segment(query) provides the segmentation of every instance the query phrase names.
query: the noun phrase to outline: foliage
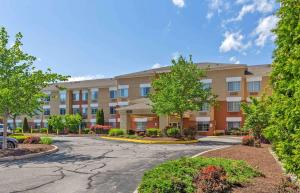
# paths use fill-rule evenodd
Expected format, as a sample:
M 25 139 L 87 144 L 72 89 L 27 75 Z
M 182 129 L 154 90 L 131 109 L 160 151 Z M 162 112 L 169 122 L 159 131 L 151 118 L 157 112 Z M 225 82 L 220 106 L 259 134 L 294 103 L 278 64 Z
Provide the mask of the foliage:
M 183 131 L 183 133 L 184 137 L 188 139 L 189 140 L 194 140 L 197 134 L 197 132 L 196 128 L 194 128 L 190 127 L 192 128 L 185 128 Z
M 21 128 L 16 128 L 14 131 L 14 133 L 23 133 L 23 129 Z
M 109 129 L 111 129 L 111 126 L 99 125 L 95 125 L 91 126 L 91 129 L 94 133 L 99 134 L 108 134 Z
M 23 121 L 23 132 L 29 132 L 30 131 L 27 118 L 25 117 Z
M 148 128 L 146 131 L 146 135 L 150 137 L 155 137 L 159 136 L 160 130 L 156 128 Z
M 9 38 L 8 33 L 3 26 L 0 30 L 0 115 L 3 119 L 4 126 L 3 141 L 3 149 L 6 149 L 7 123 L 7 119 L 10 117 L 14 118 L 18 115 L 23 114 L 33 116 L 37 109 L 41 111 L 42 99 L 45 94 L 41 90 L 53 83 L 60 81 L 66 80 L 67 77 L 52 73 L 50 69 L 45 72 L 34 68 L 33 64 L 36 60 L 36 57 L 30 55 L 24 52 L 22 48 L 22 34 L 17 32 L 13 46 L 9 45 Z
M 97 110 L 96 117 L 96 124 L 99 125 L 104 125 L 104 112 L 102 108 L 101 110 Z
M 8 137 L 16 139 L 18 142 L 19 143 L 23 143 L 26 138 L 28 138 L 28 136 L 24 136 L 23 134 L 23 136 L 17 135 L 11 135 Z
M 170 137 L 179 137 L 180 135 L 180 130 L 177 128 L 169 128 L 167 131 L 167 136 Z
M 254 144 L 255 140 L 253 136 L 244 136 L 242 139 L 242 145 L 253 146 L 254 146 Z
M 127 129 L 127 134 L 130 135 L 134 135 L 135 134 L 135 130 L 131 129 L 129 129 L 128 131 Z
M 184 192 L 189 193 L 194 193 L 196 189 L 195 184 L 193 183 L 195 175 L 196 177 L 199 170 L 210 165 L 216 166 L 224 168 L 227 175 L 227 180 L 229 184 L 240 184 L 246 182 L 251 178 L 262 175 L 260 173 L 251 167 L 243 161 L 232 160 L 220 158 L 214 158 L 199 157 L 195 158 L 183 158 L 176 160 L 171 160 L 159 165 L 152 169 L 144 173 L 142 180 L 139 186 L 138 193 L 154 193 L 152 192 L 160 193 L 180 193 Z
M 83 134 L 89 134 L 90 130 L 89 128 L 84 128 L 82 131 Z
M 80 114 L 68 114 L 66 115 L 65 116 L 65 120 L 67 128 L 68 126 L 69 131 L 73 133 L 77 133 L 79 129 L 80 123 L 81 125 L 82 118 Z
M 271 141 L 278 156 L 283 163 L 287 171 L 294 173 L 300 178 L 300 145 L 299 141 L 300 137 L 300 131 L 299 127 L 300 123 L 300 35 L 300 24 L 299 20 L 300 14 L 300 1 L 288 0 L 280 0 L 281 6 L 277 13 L 279 20 L 276 28 L 274 31 L 277 37 L 276 42 L 276 47 L 273 56 L 271 79 L 272 87 L 273 87 L 270 124 L 264 133 L 269 140 Z
M 49 137 L 42 137 L 41 136 L 40 141 L 41 144 L 45 144 L 49 145 L 53 143 L 53 139 Z
M 245 121 L 242 130 L 249 131 L 254 136 L 255 140 L 261 140 L 262 138 L 262 134 L 264 129 L 268 127 L 270 118 L 270 100 L 268 99 L 264 96 L 263 95 L 260 99 L 260 100 L 253 98 L 251 98 L 251 102 L 247 104 L 247 103 L 242 104 L 242 108 L 244 112 L 245 116 Z
M 66 125 L 65 120 L 63 115 L 51 115 L 48 120 L 48 125 L 52 127 L 55 131 L 56 129 L 57 134 L 62 131 L 63 131 Z
M 41 140 L 42 139 L 38 136 L 30 136 L 26 138 L 23 142 L 25 144 L 39 144 Z
M 210 165 L 201 169 L 198 175 L 195 179 L 198 191 L 196 192 L 211 193 L 221 193 L 228 192 L 229 187 L 230 189 L 230 184 L 228 183 L 225 170 L 221 167 Z
M 109 136 L 119 136 L 124 135 L 124 130 L 116 128 L 112 129 L 110 129 L 109 132 Z
M 48 129 L 46 128 L 41 128 L 40 131 L 42 133 L 47 133 L 48 131 Z
M 185 112 L 190 111 L 199 110 L 204 103 L 214 104 L 215 98 L 210 89 L 206 89 L 201 81 L 198 80 L 205 76 L 204 71 L 199 68 L 193 62 L 191 58 L 187 60 L 181 56 L 176 60 L 172 60 L 171 72 L 158 75 L 158 78 L 152 81 L 152 85 L 154 92 L 150 94 L 150 98 L 153 103 L 152 107 L 153 107 L 154 112 L 160 115 L 175 115 L 180 117 L 180 127 L 182 133 L 183 125 L 183 116 Z

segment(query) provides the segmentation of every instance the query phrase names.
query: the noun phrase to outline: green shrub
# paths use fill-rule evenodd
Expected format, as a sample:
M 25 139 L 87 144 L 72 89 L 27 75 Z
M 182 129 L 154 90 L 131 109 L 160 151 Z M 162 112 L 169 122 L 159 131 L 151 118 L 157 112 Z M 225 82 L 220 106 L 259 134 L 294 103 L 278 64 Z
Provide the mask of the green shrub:
M 250 146 L 254 146 L 254 143 L 255 141 L 253 136 L 244 136 L 242 139 L 242 145 Z
M 135 134 L 135 130 L 129 129 L 128 131 L 127 129 L 127 134 L 130 135 L 134 135 Z
M 194 193 L 196 189 L 194 181 L 199 171 L 203 168 L 209 166 L 215 166 L 222 167 L 225 171 L 227 175 L 227 180 L 230 185 L 237 185 L 245 182 L 254 177 L 262 175 L 243 161 L 234 160 L 219 158 L 214 158 L 198 157 L 196 158 L 180 158 L 182 159 L 168 161 L 144 173 L 144 175 L 138 189 L 139 193 L 168 193 L 166 192 L 179 193 L 183 192 L 190 193 Z
M 146 135 L 152 137 L 157 137 L 159 134 L 159 129 L 155 128 L 148 128 L 146 131 Z
M 16 133 L 23 133 L 23 129 L 21 128 L 17 128 L 13 131 Z
M 89 134 L 90 130 L 89 128 L 84 128 L 82 131 L 83 134 Z
M 116 128 L 112 129 L 110 129 L 109 132 L 109 136 L 119 136 L 124 135 L 124 130 Z
M 187 128 L 183 129 L 183 131 L 184 137 L 188 139 L 189 140 L 194 140 L 196 138 L 197 132 L 196 128 Z
M 17 135 L 13 134 L 15 135 L 11 135 L 8 137 L 13 138 L 15 138 L 18 142 L 19 143 L 23 143 L 26 138 L 28 138 L 28 136 L 20 135 L 19 134 Z
M 45 144 L 49 145 L 53 143 L 53 139 L 49 137 L 42 137 L 41 136 L 40 141 L 41 144 Z
M 46 128 L 41 128 L 40 131 L 40 133 L 47 133 L 48 129 Z
M 170 137 L 178 137 L 180 134 L 180 130 L 177 128 L 169 128 L 167 131 L 167 135 Z

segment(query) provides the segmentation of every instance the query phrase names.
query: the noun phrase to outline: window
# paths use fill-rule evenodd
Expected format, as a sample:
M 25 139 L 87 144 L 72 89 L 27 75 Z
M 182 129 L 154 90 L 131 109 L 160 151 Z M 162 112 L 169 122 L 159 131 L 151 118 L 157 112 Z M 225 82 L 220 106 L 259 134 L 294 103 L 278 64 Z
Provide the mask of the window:
M 259 92 L 260 90 L 260 85 L 261 87 L 260 82 L 261 81 L 252 81 L 247 83 L 249 93 L 250 92 Z
M 128 97 L 128 88 L 123 88 L 119 89 L 119 96 L 124 98 Z
M 239 129 L 240 127 L 240 122 L 238 121 L 229 121 L 231 122 L 227 122 L 227 128 L 228 130 L 233 129 Z
M 208 131 L 210 126 L 210 122 L 208 121 L 201 121 L 197 123 L 198 132 L 199 131 Z
M 238 101 L 234 101 L 230 102 L 227 102 L 227 108 L 228 112 L 239 112 L 240 110 L 240 102 Z
M 46 94 L 48 95 L 46 97 L 45 95 L 44 102 L 48 102 L 46 103 L 50 102 L 50 97 L 51 99 L 50 94 Z
M 45 108 L 44 111 L 44 115 L 50 115 L 50 108 Z
M 202 83 L 203 87 L 202 85 L 202 88 L 207 90 L 211 89 L 211 83 Z
M 140 87 L 140 95 L 143 97 L 147 97 L 149 95 L 150 91 L 150 88 L 152 87 Z
M 84 119 L 87 118 L 88 110 L 88 108 L 82 108 L 82 116 Z
M 83 101 L 87 101 L 88 99 L 88 90 L 87 92 L 86 90 L 82 92 L 82 99 Z
M 109 122 L 109 124 L 112 128 L 116 128 L 116 122 Z
M 59 95 L 60 99 L 60 103 L 63 104 L 67 103 L 66 102 L 66 92 L 60 92 Z
M 228 91 L 231 92 L 236 92 L 240 91 L 240 81 L 234 81 L 226 83 L 228 84 Z
M 73 101 L 79 101 L 79 92 L 73 92 L 72 97 Z
M 41 127 L 41 123 L 39 122 L 35 122 L 34 125 L 35 130 L 36 129 L 40 129 Z
M 110 114 L 116 114 L 116 112 L 115 107 L 110 107 Z
M 147 123 L 148 122 L 136 122 L 136 130 L 139 131 L 146 131 Z
M 207 103 L 203 103 L 203 104 L 200 109 L 201 112 L 208 112 L 209 110 L 209 104 Z
M 94 115 L 97 113 L 98 109 L 99 108 L 93 107 L 91 109 L 91 114 Z
M 91 93 L 91 99 L 93 102 L 98 101 L 98 91 L 97 90 L 93 90 Z
M 80 109 L 78 108 L 74 108 L 72 109 L 73 113 L 74 114 L 80 114 Z
M 66 108 L 60 108 L 60 115 L 65 115 L 66 113 Z
M 44 128 L 48 128 L 48 123 L 46 122 L 43 123 Z
M 117 90 L 110 90 L 110 98 L 113 99 L 117 98 Z

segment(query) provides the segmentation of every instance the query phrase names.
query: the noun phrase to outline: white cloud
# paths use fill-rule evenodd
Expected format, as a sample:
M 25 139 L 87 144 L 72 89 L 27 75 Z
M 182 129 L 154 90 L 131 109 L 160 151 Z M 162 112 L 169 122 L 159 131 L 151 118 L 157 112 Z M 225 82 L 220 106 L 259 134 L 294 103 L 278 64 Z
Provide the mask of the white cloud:
M 214 13 L 212 12 L 208 12 L 206 16 L 207 19 L 211 19 L 213 17 Z
M 79 76 L 75 76 L 68 79 L 68 82 L 78 81 L 87 80 L 99 79 L 104 78 L 104 75 L 103 75 L 97 74 L 99 75 L 93 75 Z
M 265 45 L 266 41 L 270 39 L 270 40 L 274 40 L 275 39 L 275 35 L 270 31 L 274 28 L 275 28 L 277 23 L 279 19 L 275 16 L 273 15 L 271 15 L 264 18 L 261 18 L 258 25 L 254 31 L 254 34 L 259 37 L 255 40 L 255 44 L 258 46 L 262 47 Z
M 226 30 L 225 35 L 224 33 L 225 38 L 221 44 L 220 48 L 219 46 L 219 51 L 222 52 L 228 52 L 232 50 L 239 51 L 239 52 L 246 49 L 250 46 L 251 46 L 251 42 L 249 42 L 245 44 L 243 42 L 244 36 L 239 32 L 231 33 L 227 31 Z
M 214 15 L 216 11 L 218 14 L 224 11 L 224 10 L 228 10 L 230 7 L 230 5 L 228 1 L 227 2 L 223 0 L 208 0 L 208 12 L 206 16 L 207 19 L 211 19 Z
M 161 64 L 157 63 L 155 63 L 151 68 L 153 69 L 162 67 Z
M 235 64 L 240 64 L 240 61 L 234 56 L 233 56 L 229 58 L 229 61 Z
M 185 6 L 185 0 L 172 0 L 173 4 L 178 7 L 181 8 Z

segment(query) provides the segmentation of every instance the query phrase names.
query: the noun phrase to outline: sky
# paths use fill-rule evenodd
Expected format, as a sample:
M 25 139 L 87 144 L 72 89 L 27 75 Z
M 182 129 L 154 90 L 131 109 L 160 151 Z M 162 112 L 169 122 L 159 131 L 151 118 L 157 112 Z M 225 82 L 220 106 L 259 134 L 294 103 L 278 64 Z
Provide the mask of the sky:
M 23 50 L 39 59 L 34 64 L 39 69 L 51 68 L 53 72 L 72 76 L 72 80 L 76 80 L 100 78 L 108 78 L 119 75 L 169 65 L 172 59 L 176 59 L 180 54 L 187 58 L 191 54 L 194 62 L 213 62 L 246 64 L 250 65 L 271 63 L 275 37 L 270 30 L 275 27 L 278 20 L 275 13 L 279 6 L 274 0 L 91 0 L 87 1 L 78 0 L 0 0 L 0 25 L 6 28 L 10 35 L 10 44 L 12 44 L 16 33 L 20 31 L 23 35 Z

